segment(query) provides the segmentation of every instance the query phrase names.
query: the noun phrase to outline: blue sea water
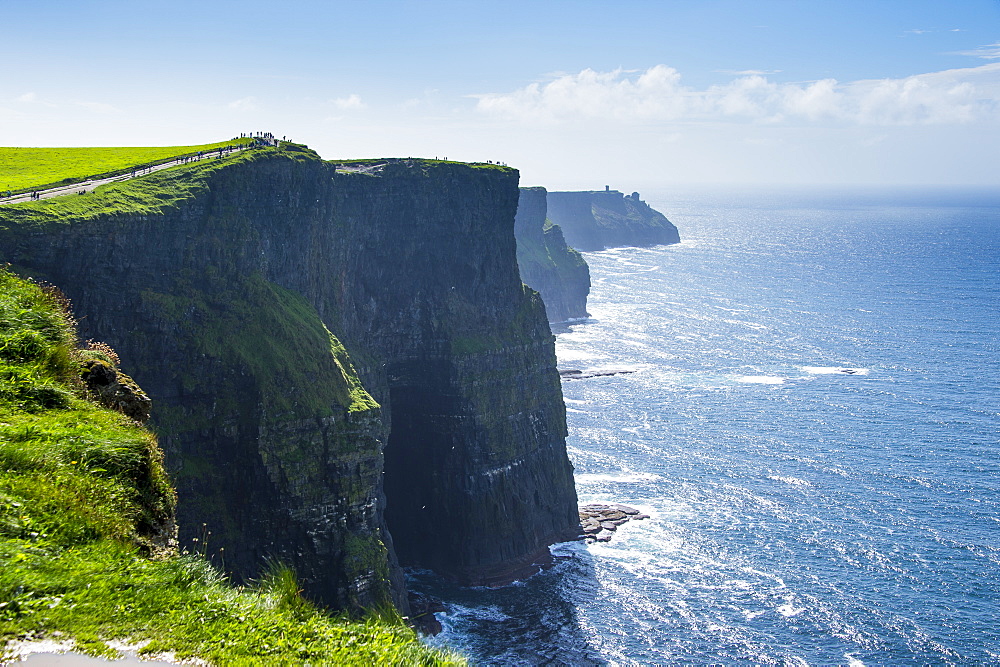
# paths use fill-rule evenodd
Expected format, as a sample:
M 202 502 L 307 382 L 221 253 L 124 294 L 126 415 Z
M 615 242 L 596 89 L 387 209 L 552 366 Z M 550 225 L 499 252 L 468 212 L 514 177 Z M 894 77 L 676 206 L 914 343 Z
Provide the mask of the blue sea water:
M 591 320 L 558 329 L 557 350 L 562 368 L 629 368 L 635 373 L 563 382 L 570 434 L 568 444 L 581 501 L 625 502 L 652 516 L 623 526 L 610 543 L 556 545 L 557 566 L 524 582 L 498 590 L 452 588 L 429 575 L 415 576 L 413 587 L 441 596 L 449 607 L 436 643 L 457 647 L 481 664 L 810 664 L 891 665 L 1000 663 L 1000 193 L 923 190 L 886 192 L 647 193 L 646 199 L 680 228 L 682 244 L 645 249 L 619 249 L 585 254 L 592 271 Z

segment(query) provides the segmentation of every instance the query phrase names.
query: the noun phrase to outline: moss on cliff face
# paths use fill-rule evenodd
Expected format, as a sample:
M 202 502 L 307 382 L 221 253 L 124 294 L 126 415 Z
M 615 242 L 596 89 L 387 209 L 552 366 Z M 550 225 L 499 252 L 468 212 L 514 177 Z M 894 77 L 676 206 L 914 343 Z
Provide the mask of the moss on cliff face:
M 201 276 L 196 287 L 194 278 L 178 281 L 169 294 L 148 290 L 141 293 L 145 309 L 177 324 L 183 337 L 192 346 L 185 356 L 194 359 L 214 359 L 245 368 L 249 376 L 261 380 L 259 388 L 261 399 L 272 413 L 303 418 L 327 417 L 343 409 L 353 412 L 373 410 L 379 407 L 361 385 L 343 346 L 330 332 L 302 296 L 267 281 L 258 273 L 236 282 L 218 276 L 215 280 Z M 176 373 L 176 379 L 190 391 L 214 378 L 202 376 L 196 364 L 184 374 Z M 184 430 L 184 424 L 170 424 L 171 430 Z
M 57 295 L 0 269 L 0 477 L 0 661 L 15 657 L 20 642 L 55 640 L 78 651 L 115 658 L 108 641 L 148 642 L 140 652 L 151 655 L 170 650 L 180 658 L 197 657 L 221 664 L 457 664 L 459 659 L 424 648 L 399 620 L 355 622 L 330 617 L 302 598 L 296 576 L 287 568 L 277 568 L 251 588 L 235 589 L 199 555 L 178 555 L 170 542 L 175 497 L 162 464 L 162 455 L 153 436 L 129 418 L 86 400 L 80 361 L 93 358 L 77 348 L 73 323 Z M 360 578 L 375 573 L 386 587 L 385 549 L 377 539 L 351 536 L 345 550 L 345 565 Z

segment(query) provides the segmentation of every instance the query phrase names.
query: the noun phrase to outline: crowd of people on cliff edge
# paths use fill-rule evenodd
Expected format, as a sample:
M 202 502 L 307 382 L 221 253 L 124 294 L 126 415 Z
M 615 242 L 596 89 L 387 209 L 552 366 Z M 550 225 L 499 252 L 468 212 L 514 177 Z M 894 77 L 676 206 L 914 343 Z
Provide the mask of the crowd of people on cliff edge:
M 238 137 L 233 138 L 236 139 L 240 139 L 245 138 L 250 139 L 254 142 L 254 146 L 277 146 L 279 141 L 273 133 L 267 132 L 256 132 L 252 133 L 243 133 Z M 282 136 L 281 141 L 287 141 L 287 137 Z

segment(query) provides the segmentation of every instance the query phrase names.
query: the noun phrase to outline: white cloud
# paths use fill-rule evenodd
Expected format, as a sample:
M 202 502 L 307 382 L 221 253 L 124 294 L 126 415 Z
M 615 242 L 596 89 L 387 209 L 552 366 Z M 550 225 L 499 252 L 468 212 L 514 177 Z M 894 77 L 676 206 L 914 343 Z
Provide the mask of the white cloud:
M 1000 42 L 999 42 L 965 51 L 957 52 L 957 55 L 962 55 L 982 58 L 991 60 L 994 59 L 1000 59 Z
M 104 114 L 109 114 L 120 113 L 120 110 L 116 107 L 107 103 L 95 102 L 76 102 L 76 105 L 84 108 L 95 113 Z
M 46 101 L 38 96 L 36 92 L 31 91 L 23 94 L 14 99 L 15 101 L 22 104 L 38 105 L 49 108 L 57 108 L 59 105 L 50 101 Z
M 358 110 L 362 109 L 366 106 L 362 101 L 359 95 L 356 94 L 352 94 L 347 97 L 341 98 L 337 98 L 331 101 L 336 108 L 343 110 Z
M 253 111 L 257 109 L 257 102 L 256 98 L 252 96 L 248 96 L 231 102 L 226 106 L 230 109 L 238 111 Z
M 924 74 L 897 79 L 867 80 L 845 83 L 830 79 L 801 83 L 777 83 L 758 73 L 749 74 L 700 90 L 682 85 L 680 72 L 665 65 L 656 65 L 637 75 L 621 70 L 598 72 L 588 69 L 576 74 L 565 74 L 545 83 L 533 83 L 510 93 L 477 95 L 477 110 L 488 115 L 543 124 L 574 120 L 610 120 L 640 124 L 676 121 L 713 121 L 765 123 L 820 123 L 877 125 L 949 124 L 1000 120 L 1000 63 Z
M 406 110 L 414 110 L 421 109 L 432 110 L 440 107 L 442 100 L 439 89 L 431 88 L 426 88 L 420 97 L 412 97 L 405 100 L 400 104 L 400 108 Z
M 592 117 L 625 119 L 657 118 L 664 119 L 680 118 L 688 113 L 690 104 L 685 89 L 680 86 L 680 75 L 675 69 L 658 64 L 632 79 L 621 69 L 603 74 L 587 68 L 578 74 L 563 75 L 545 84 L 534 83 L 512 93 L 478 95 L 477 110 L 500 116 L 524 116 L 552 120 L 575 117 Z

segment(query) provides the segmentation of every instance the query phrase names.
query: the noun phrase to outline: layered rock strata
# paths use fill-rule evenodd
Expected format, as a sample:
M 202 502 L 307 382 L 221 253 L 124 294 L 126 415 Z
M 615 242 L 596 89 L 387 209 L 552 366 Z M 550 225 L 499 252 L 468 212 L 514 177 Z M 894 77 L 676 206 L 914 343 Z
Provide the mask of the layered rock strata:
M 546 189 L 541 187 L 520 188 L 519 202 L 515 222 L 515 235 L 517 243 L 517 259 L 522 280 L 530 287 L 540 293 L 545 306 L 548 318 L 552 323 L 587 317 L 587 297 L 591 287 L 589 268 L 580 253 L 567 245 L 560 227 L 547 218 Z
M 615 190 L 607 189 L 603 191 L 549 192 L 547 197 L 548 215 L 552 222 L 561 227 L 567 243 L 579 250 L 592 251 L 615 247 L 636 246 L 649 246 L 679 242 L 679 234 L 675 226 L 662 214 L 649 207 L 640 197 L 638 192 L 627 195 Z
M 213 557 L 238 579 L 256 576 L 266 559 L 286 560 L 298 569 L 309 595 L 340 609 L 367 607 L 392 599 L 405 612 L 406 603 L 398 563 L 431 568 L 467 584 L 501 580 L 547 554 L 547 544 L 576 535 L 578 522 L 572 472 L 565 450 L 565 417 L 552 340 L 539 298 L 518 279 L 512 226 L 518 196 L 516 171 L 450 163 L 393 160 L 331 165 L 301 147 L 282 145 L 281 149 L 260 149 L 211 164 L 188 165 L 94 192 L 65 210 L 58 200 L 0 208 L 0 260 L 60 286 L 74 303 L 84 335 L 108 341 L 156 403 L 152 418 L 178 489 L 182 542 Z
M 649 515 L 642 513 L 637 509 L 621 504 L 610 504 L 595 503 L 581 506 L 579 513 L 581 527 L 581 536 L 587 543 L 600 542 L 610 542 L 617 528 L 632 520 L 639 520 L 648 519 Z

